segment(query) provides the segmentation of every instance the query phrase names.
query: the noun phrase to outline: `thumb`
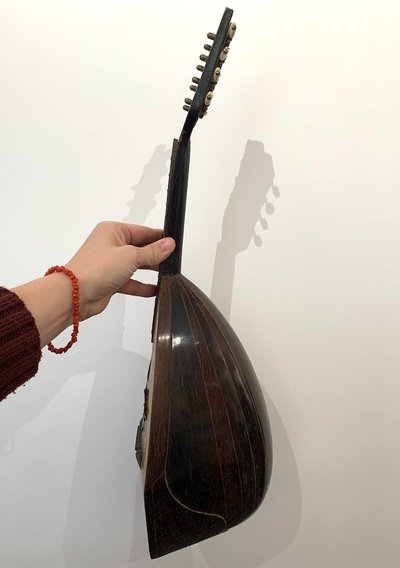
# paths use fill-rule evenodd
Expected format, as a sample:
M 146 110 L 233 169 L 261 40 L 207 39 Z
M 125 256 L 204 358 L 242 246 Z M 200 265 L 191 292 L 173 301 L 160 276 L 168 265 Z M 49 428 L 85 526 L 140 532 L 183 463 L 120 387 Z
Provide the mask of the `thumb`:
M 167 258 L 173 251 L 175 247 L 175 242 L 171 237 L 166 237 L 142 247 L 136 247 L 136 264 L 138 268 L 150 267 L 155 266 Z

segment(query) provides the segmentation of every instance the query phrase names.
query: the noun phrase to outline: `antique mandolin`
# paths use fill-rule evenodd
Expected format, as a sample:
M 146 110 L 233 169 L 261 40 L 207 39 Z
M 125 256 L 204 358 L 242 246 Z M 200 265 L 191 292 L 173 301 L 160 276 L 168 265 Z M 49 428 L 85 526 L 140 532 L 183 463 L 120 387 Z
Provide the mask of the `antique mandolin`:
M 231 21 L 233 10 L 226 8 L 216 34 L 208 33 L 209 44 L 204 46 L 208 54 L 199 56 L 203 64 L 196 66 L 202 77 L 193 77 L 193 99 L 185 99 L 186 118 L 179 140 L 174 139 L 170 170 L 165 221 L 165 235 L 173 237 L 176 242 L 175 251 L 160 267 L 152 334 L 153 350 L 145 393 L 144 415 L 138 428 L 136 455 L 142 470 L 145 508 L 150 556 L 156 558 L 223 532 L 243 521 L 255 511 L 263 500 L 270 480 L 272 461 L 272 448 L 269 424 L 262 392 L 251 364 L 238 338 L 227 321 L 204 293 L 180 273 L 189 166 L 191 133 L 198 120 L 206 115 L 236 28 Z

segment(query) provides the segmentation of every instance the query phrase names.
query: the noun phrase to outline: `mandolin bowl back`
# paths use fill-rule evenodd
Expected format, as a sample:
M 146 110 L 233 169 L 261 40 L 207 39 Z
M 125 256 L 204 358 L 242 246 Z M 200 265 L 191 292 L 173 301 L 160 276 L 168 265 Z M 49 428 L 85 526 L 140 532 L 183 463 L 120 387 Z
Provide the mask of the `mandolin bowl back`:
M 153 326 L 153 352 L 146 391 L 145 410 L 141 431 L 142 467 L 147 528 L 151 558 L 156 558 L 223 532 L 245 520 L 259 507 L 266 493 L 270 479 L 272 463 L 272 446 L 270 428 L 263 395 L 253 368 L 238 338 L 227 321 L 203 292 L 181 274 L 160 276 L 158 293 Z

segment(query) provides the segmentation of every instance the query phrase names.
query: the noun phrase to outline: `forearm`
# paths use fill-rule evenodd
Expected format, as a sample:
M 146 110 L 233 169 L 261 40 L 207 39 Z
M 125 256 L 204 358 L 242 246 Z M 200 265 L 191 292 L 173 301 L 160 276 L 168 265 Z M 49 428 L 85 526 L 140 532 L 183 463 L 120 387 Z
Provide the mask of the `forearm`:
M 79 281 L 79 320 L 81 321 L 102 312 L 116 292 L 146 297 L 153 296 L 157 290 L 155 285 L 141 282 L 131 278 L 135 271 L 140 268 L 157 270 L 159 263 L 166 259 L 174 249 L 175 243 L 171 238 L 162 238 L 163 230 L 115 222 L 103 222 L 98 224 L 75 255 L 66 265 Z M 37 372 L 42 347 L 48 344 L 76 320 L 76 306 L 73 299 L 73 283 L 66 274 L 57 272 L 16 287 L 12 290 L 0 289 L 0 400 L 5 397 Z M 74 331 L 68 344 L 55 352 L 65 352 L 73 342 Z
M 19 296 L 34 318 L 40 335 L 41 348 L 45 346 L 56 337 L 67 327 L 72 324 L 72 288 L 71 283 L 68 277 L 61 273 L 58 273 L 37 279 L 12 289 L 13 292 Z
M 36 374 L 41 356 L 40 337 L 34 318 L 18 295 L 7 289 L 0 287 L 0 401 L 6 397 L 28 379 Z

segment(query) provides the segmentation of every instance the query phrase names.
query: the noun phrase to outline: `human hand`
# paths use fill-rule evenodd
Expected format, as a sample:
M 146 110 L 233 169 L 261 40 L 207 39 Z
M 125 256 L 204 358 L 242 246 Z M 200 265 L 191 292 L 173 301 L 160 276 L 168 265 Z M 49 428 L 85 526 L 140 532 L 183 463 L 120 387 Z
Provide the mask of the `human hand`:
M 79 280 L 80 286 L 80 321 L 102 312 L 108 304 L 113 294 L 117 292 L 144 297 L 154 296 L 156 292 L 156 286 L 152 284 L 146 284 L 131 278 L 135 271 L 140 268 L 157 270 L 159 264 L 171 254 L 176 246 L 172 238 L 163 238 L 163 231 L 142 226 L 116 222 L 109 222 L 105 221 L 98 224 L 78 251 L 66 266 L 72 270 Z

